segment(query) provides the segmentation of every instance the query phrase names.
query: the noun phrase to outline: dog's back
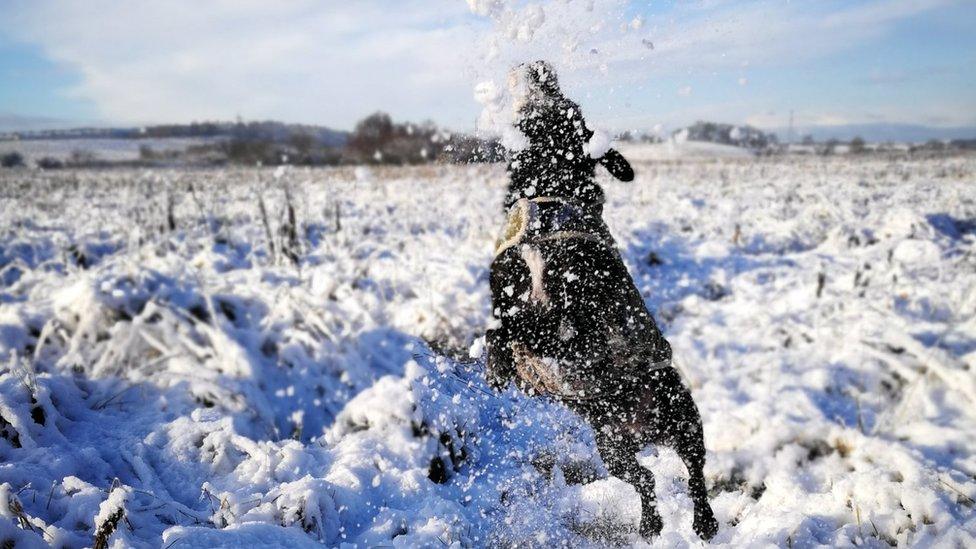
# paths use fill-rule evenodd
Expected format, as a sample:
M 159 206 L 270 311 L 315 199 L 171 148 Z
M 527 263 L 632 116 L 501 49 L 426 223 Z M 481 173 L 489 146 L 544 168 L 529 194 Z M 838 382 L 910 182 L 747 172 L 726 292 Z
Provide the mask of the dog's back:
M 624 377 L 646 371 L 649 365 L 665 363 L 671 359 L 670 347 L 656 326 L 617 251 L 602 220 L 563 202 L 538 202 L 531 219 L 525 220 L 526 230 L 501 250 L 492 264 L 491 279 L 494 313 L 500 325 L 489 332 L 489 370 L 496 381 L 503 383 L 515 374 L 517 361 L 533 356 L 560 370 L 573 393 L 583 391 L 593 397 L 606 393 Z

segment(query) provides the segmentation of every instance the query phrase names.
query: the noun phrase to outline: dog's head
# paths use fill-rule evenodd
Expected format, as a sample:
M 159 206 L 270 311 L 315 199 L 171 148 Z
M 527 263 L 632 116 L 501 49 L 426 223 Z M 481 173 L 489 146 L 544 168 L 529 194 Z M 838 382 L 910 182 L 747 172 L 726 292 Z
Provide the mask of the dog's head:
M 513 99 L 513 105 L 516 115 L 524 114 L 528 107 L 541 104 L 562 97 L 555 70 L 549 62 L 541 60 L 519 64 L 509 72 L 509 92 Z

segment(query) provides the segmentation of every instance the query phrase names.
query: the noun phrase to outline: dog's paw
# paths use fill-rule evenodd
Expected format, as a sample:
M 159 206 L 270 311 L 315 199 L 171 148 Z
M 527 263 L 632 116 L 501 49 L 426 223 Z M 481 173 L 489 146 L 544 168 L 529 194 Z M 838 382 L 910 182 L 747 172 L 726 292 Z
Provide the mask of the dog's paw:
M 709 509 L 707 513 L 700 513 L 696 512 L 693 524 L 693 528 L 700 538 L 706 541 L 710 540 L 717 534 L 719 526 L 710 509 Z
M 651 538 L 660 534 L 663 526 L 663 522 L 661 517 L 655 508 L 643 511 L 639 531 L 640 535 L 645 538 Z

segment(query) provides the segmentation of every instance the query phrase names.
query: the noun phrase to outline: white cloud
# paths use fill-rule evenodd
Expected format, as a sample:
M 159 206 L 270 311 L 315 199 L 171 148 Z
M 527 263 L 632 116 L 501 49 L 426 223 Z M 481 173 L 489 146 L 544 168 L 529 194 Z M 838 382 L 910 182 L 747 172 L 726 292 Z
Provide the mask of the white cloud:
M 458 101 L 438 101 L 438 94 L 471 97 L 464 70 L 474 52 L 468 33 L 458 19 L 467 16 L 464 6 L 455 1 L 427 2 L 416 0 L 398 2 L 395 8 L 380 0 L 337 2 L 292 1 L 284 2 L 202 2 L 182 0 L 164 2 L 98 0 L 81 3 L 16 3 L 0 27 L 17 38 L 39 44 L 52 59 L 78 68 L 84 80 L 70 93 L 94 101 L 106 119 L 133 123 L 233 117 L 239 114 L 249 119 L 268 117 L 348 126 L 373 109 L 388 108 L 403 117 L 459 118 L 470 106 Z
M 830 1 L 818 2 L 713 1 L 702 4 L 684 4 L 665 16 L 650 19 L 639 32 L 605 37 L 601 50 L 614 50 L 615 63 L 623 69 L 658 74 L 750 67 L 774 67 L 793 66 L 806 61 L 853 49 L 889 34 L 897 23 L 926 12 L 959 3 L 958 0 L 875 0 L 860 4 Z M 653 52 L 644 46 L 645 40 L 654 43 Z

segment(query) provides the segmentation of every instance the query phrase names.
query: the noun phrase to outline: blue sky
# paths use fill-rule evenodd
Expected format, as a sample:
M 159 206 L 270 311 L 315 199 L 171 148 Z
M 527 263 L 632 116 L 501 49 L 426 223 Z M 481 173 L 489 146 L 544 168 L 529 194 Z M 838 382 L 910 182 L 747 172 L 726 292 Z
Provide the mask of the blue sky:
M 99 117 L 97 104 L 93 100 L 83 97 L 73 97 L 69 90 L 82 84 L 82 77 L 72 65 L 58 63 L 47 58 L 39 45 L 12 41 L 6 36 L 0 36 L 0 107 L 0 115 L 16 115 L 40 124 L 48 123 L 57 124 L 63 121 L 96 121 Z
M 976 7 L 971 0 L 901 0 L 817 1 L 717 0 L 688 1 L 560 0 L 537 2 L 546 17 L 528 36 L 512 37 L 531 3 L 517 0 L 332 1 L 176 0 L 166 2 L 90 0 L 86 2 L 0 0 L 0 129 L 87 124 L 130 125 L 212 119 L 277 119 L 350 128 L 357 119 L 379 108 L 401 119 L 430 119 L 456 129 L 472 129 L 480 109 L 471 92 L 478 81 L 499 76 L 511 62 L 545 56 L 557 63 L 565 89 L 580 102 L 593 124 L 616 130 L 673 127 L 701 118 L 771 128 L 785 126 L 792 109 L 799 127 L 873 123 L 976 127 Z M 502 55 L 485 57 L 492 40 Z M 476 14 L 469 6 L 488 6 Z

